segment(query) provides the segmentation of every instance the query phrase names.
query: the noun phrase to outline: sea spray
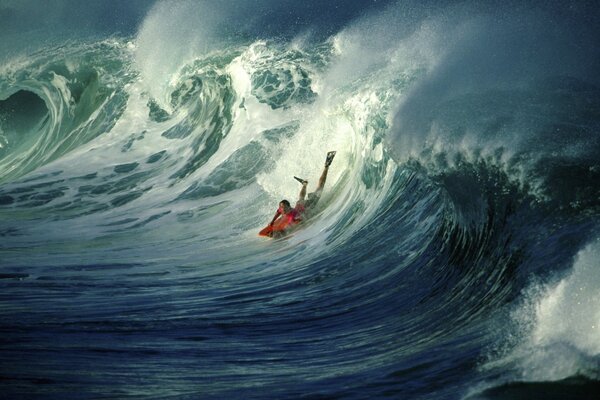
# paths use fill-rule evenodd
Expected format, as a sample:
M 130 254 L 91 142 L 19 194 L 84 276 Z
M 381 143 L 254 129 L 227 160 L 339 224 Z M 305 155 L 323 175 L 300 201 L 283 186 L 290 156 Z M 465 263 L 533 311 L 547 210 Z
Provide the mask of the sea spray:
M 541 288 L 531 290 L 531 303 L 516 313 L 517 321 L 532 321 L 524 326 L 531 326 L 524 336 L 523 341 L 515 351 L 519 358 L 519 366 L 524 380 L 531 381 L 559 380 L 576 375 L 583 375 L 597 380 L 600 375 L 600 336 L 599 332 L 600 320 L 600 271 L 598 263 L 600 255 L 600 242 L 595 240 L 577 254 L 571 271 L 557 283 L 545 285 Z

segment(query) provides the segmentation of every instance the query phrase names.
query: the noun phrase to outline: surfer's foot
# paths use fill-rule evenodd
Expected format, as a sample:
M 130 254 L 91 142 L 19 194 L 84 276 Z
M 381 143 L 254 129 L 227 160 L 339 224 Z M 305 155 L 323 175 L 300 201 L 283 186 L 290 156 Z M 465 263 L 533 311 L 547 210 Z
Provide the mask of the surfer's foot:
M 325 167 L 329 167 L 331 164 L 336 153 L 336 151 L 331 151 L 327 153 L 327 155 L 325 163 Z
M 301 183 L 303 185 L 307 185 L 308 183 L 308 181 L 298 177 L 294 176 L 294 179 Z

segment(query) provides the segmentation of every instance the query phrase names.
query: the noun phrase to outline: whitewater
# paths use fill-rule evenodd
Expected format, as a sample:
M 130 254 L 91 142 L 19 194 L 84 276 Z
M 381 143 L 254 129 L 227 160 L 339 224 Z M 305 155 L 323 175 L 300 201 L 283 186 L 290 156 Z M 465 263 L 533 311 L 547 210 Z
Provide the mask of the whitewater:
M 596 43 L 599 10 L 587 4 L 472 2 L 468 3 L 373 1 L 290 2 L 252 1 L 164 1 L 100 2 L 85 9 L 74 0 L 50 3 L 0 1 L 0 239 L 0 398 L 31 398 L 450 399 L 592 399 L 600 388 L 600 213 L 600 55 Z M 314 191 L 328 150 L 337 150 L 322 197 L 310 218 L 284 238 L 273 240 L 257 236 L 283 199 L 296 200 L 301 187 L 292 176 L 304 177 Z

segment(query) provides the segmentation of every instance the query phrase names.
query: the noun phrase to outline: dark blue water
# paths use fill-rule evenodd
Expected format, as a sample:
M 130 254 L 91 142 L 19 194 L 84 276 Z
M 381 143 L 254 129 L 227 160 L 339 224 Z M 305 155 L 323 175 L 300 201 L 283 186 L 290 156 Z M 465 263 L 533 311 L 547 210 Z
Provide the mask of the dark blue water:
M 600 139 L 600 90 L 598 86 L 597 9 L 587 4 L 502 5 L 492 2 L 466 4 L 339 1 L 327 2 L 147 2 L 103 2 L 84 8 L 77 2 L 3 2 L 0 7 L 0 257 L 0 398 L 64 398 L 417 399 L 592 399 L 600 386 Z M 295 201 L 300 188 L 293 175 L 309 179 L 309 191 L 315 188 L 328 150 L 337 150 L 318 208 L 298 229 L 278 241 L 257 237 L 283 197 Z

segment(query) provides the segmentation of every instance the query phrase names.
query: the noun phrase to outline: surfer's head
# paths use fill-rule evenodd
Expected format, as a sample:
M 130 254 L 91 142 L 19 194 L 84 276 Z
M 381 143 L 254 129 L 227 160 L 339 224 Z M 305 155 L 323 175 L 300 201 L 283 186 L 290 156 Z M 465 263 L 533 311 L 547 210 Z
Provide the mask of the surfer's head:
M 280 201 L 279 206 L 279 211 L 283 213 L 287 213 L 291 211 L 291 206 L 289 202 L 290 201 L 283 199 L 285 200 Z

